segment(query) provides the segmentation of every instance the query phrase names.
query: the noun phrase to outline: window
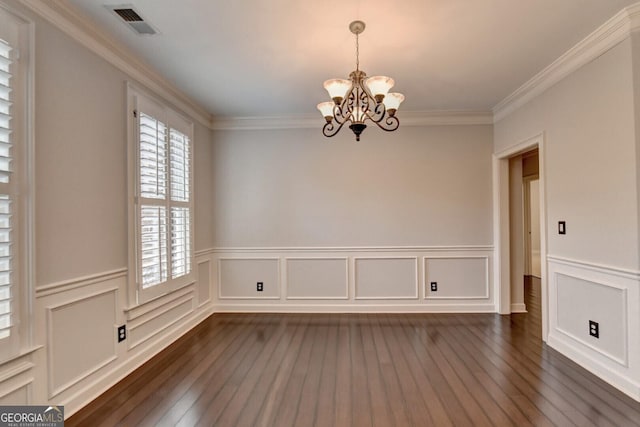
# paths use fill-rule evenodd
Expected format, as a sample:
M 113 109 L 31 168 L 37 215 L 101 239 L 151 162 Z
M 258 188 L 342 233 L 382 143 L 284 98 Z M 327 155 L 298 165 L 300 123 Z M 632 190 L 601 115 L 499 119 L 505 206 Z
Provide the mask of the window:
M 192 124 L 175 112 L 130 87 L 132 143 L 129 150 L 134 159 L 134 175 L 135 254 L 137 303 L 144 301 L 193 281 L 192 266 L 193 249 L 192 226 L 193 211 L 192 182 Z
M 0 8 L 0 359 L 5 359 L 18 353 L 21 346 L 29 344 L 19 340 L 20 330 L 28 326 L 29 320 L 26 310 L 21 310 L 21 303 L 27 300 L 30 293 L 30 276 L 28 268 L 32 247 L 28 242 L 30 226 L 27 216 L 30 206 L 29 182 L 31 142 L 27 135 L 27 118 L 29 114 L 27 99 L 28 71 L 28 24 L 4 9 Z M 25 314 L 25 321 L 20 322 L 21 313 Z

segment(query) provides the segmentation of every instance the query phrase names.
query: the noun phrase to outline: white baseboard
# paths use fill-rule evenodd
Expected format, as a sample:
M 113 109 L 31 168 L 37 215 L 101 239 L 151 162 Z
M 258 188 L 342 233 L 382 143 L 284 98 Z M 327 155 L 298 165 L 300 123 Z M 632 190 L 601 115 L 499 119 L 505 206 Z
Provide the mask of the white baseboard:
M 215 313 L 240 313 L 244 312 L 259 313 L 496 313 L 494 304 L 299 304 L 275 305 L 253 304 L 219 304 L 215 306 Z
M 527 313 L 526 306 L 524 303 L 512 303 L 510 306 L 511 313 Z
M 614 370 L 591 357 L 586 353 L 552 332 L 548 335 L 547 343 L 548 345 L 587 370 L 636 400 L 640 402 L 640 384 L 634 381 L 630 378 Z

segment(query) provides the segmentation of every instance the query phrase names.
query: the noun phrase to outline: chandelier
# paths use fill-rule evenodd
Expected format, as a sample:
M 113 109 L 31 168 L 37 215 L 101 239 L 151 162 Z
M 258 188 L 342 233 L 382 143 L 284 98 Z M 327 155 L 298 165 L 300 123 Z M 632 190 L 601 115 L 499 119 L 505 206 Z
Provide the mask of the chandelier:
M 367 126 L 365 122 L 369 121 L 386 131 L 394 131 L 400 126 L 396 113 L 405 96 L 399 93 L 388 93 L 395 83 L 391 77 L 382 76 L 366 77 L 366 73 L 359 69 L 359 35 L 365 30 L 365 23 L 361 21 L 353 21 L 349 26 L 350 31 L 356 36 L 356 68 L 349 76 L 349 80 L 343 79 L 331 79 L 324 82 L 324 87 L 328 92 L 333 101 L 319 103 L 317 107 L 325 118 L 326 122 L 322 130 L 325 137 L 332 137 L 337 134 L 346 123 L 352 123 L 348 126 L 356 136 L 356 141 L 360 141 L 360 135 Z

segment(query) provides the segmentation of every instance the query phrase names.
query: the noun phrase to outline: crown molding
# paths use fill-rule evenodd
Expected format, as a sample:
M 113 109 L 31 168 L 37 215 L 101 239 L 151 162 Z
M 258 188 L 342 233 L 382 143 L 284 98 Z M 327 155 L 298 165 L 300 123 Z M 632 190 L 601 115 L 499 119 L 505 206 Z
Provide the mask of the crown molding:
M 412 111 L 400 112 L 399 116 L 402 126 L 430 126 L 453 125 L 485 125 L 493 123 L 493 113 L 489 111 L 450 110 L 445 110 L 441 111 Z
M 308 115 L 282 116 L 246 116 L 224 117 L 214 117 L 212 121 L 212 130 L 266 130 L 289 129 L 307 129 L 321 127 L 324 122 L 320 116 Z
M 23 0 L 21 3 L 33 12 L 40 16 L 81 44 L 89 49 L 138 82 L 182 111 L 193 119 L 210 128 L 212 115 L 204 108 L 188 97 L 158 73 L 143 62 L 134 54 L 90 22 L 81 14 L 66 0 L 47 1 L 37 0 Z
M 212 129 L 217 130 L 265 130 L 288 129 L 320 129 L 325 122 L 316 114 L 311 115 L 279 116 L 251 117 L 214 117 L 212 124 Z M 485 125 L 493 123 L 493 114 L 489 111 L 440 111 L 418 112 L 407 111 L 400 112 L 398 116 L 402 127 L 411 126 L 465 125 Z
M 640 2 L 623 9 L 549 65 L 492 108 L 494 123 L 504 118 L 551 87 L 567 76 L 598 57 L 629 37 L 631 33 L 640 29 Z

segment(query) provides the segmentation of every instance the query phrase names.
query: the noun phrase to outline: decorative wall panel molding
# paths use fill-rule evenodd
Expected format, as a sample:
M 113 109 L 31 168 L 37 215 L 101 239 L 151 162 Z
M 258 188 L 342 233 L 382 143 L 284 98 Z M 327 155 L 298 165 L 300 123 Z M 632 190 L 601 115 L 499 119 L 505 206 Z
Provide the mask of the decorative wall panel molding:
M 0 405 L 19 405 L 28 404 L 32 404 L 31 393 L 33 378 L 31 378 L 24 380 L 18 382 L 18 383 L 8 390 L 4 390 L 0 391 Z
M 243 258 L 235 257 L 233 258 L 218 258 L 218 299 L 280 299 L 280 290 L 281 286 L 280 275 L 280 258 L 272 258 L 260 257 L 253 258 L 249 257 Z M 257 282 L 263 283 L 263 290 L 257 291 Z
M 637 399 L 640 399 L 640 370 L 640 334 L 638 330 L 638 320 L 640 316 L 640 276 L 637 271 L 627 270 L 553 256 L 547 256 L 549 276 L 549 345 L 566 355 L 584 367 Z M 590 336 L 589 321 L 597 322 L 599 331 L 599 337 Z
M 31 391 L 34 378 L 34 369 L 35 365 L 32 361 L 32 354 L 29 353 L 16 359 L 4 363 L 0 369 L 0 405 L 28 404 L 32 402 L 32 395 Z
M 114 324 L 116 324 L 117 288 L 104 290 L 56 305 L 49 306 L 46 310 L 47 326 L 47 349 L 49 389 L 49 398 L 52 398 L 114 361 L 117 357 L 116 353 Z
M 489 256 L 448 256 L 446 257 L 425 257 L 423 261 L 425 281 L 424 291 L 425 299 L 490 299 L 490 281 Z M 430 291 L 431 282 L 437 283 L 437 291 Z
M 162 331 L 180 321 L 194 311 L 194 301 L 193 294 L 190 293 L 179 298 L 157 310 L 143 317 L 139 317 L 134 321 L 129 322 L 129 335 L 127 341 L 129 351 L 151 339 Z
M 555 301 L 554 322 L 555 330 L 612 360 L 624 366 L 628 366 L 628 355 L 627 351 L 628 335 L 627 325 L 629 320 L 627 316 L 627 289 L 611 284 L 596 282 L 572 275 L 556 272 L 553 277 L 554 281 L 553 286 Z M 589 332 L 589 319 L 599 323 L 600 338 L 590 337 Z
M 495 307 L 490 290 L 493 247 L 486 245 L 464 245 L 460 246 L 312 247 L 258 247 L 214 248 L 207 251 L 213 263 L 215 282 L 213 286 L 218 288 L 214 302 L 216 311 L 297 312 L 389 312 L 495 312 Z M 449 293 L 441 298 L 424 298 L 425 259 L 440 259 L 461 263 L 441 278 L 450 285 Z M 279 283 L 267 296 L 260 296 L 255 287 L 257 281 L 264 281 L 265 288 L 274 279 Z M 461 284 L 466 276 L 473 279 L 468 288 Z
M 337 258 L 301 257 L 299 258 L 285 258 L 286 268 L 286 299 L 291 300 L 349 299 L 349 277 L 348 258 L 344 257 Z
M 547 260 L 552 263 L 572 268 L 576 268 L 595 273 L 600 273 L 609 276 L 611 275 L 634 280 L 640 280 L 640 270 L 634 270 L 626 269 L 583 261 L 580 261 L 568 258 L 551 255 L 547 255 Z
M 7 364 L 0 371 L 0 403 L 4 392 L 14 393 L 7 396 L 20 397 L 26 391 L 33 394 L 33 398 L 41 402 L 51 399 L 51 403 L 66 405 L 65 411 L 68 416 L 96 397 L 213 313 L 211 297 L 196 309 L 198 291 L 211 285 L 211 277 L 205 277 L 207 284 L 191 283 L 143 304 L 132 307 L 123 307 L 124 301 L 119 298 L 128 287 L 127 268 L 103 273 L 56 283 L 40 287 L 37 295 L 35 312 L 44 320 L 38 333 L 46 344 L 44 350 L 38 355 L 36 347 Z M 3 377 L 15 375 L 13 364 L 37 357 L 42 361 L 42 365 L 19 374 L 3 382 Z M 128 333 L 126 341 L 118 344 L 116 338 L 116 327 L 123 324 L 127 325 Z M 33 383 L 13 391 L 16 380 L 25 381 L 31 379 Z M 196 260 L 204 265 L 212 265 L 211 254 Z
M 135 321 L 141 317 L 152 315 L 153 313 L 163 309 L 163 308 L 186 295 L 194 294 L 194 284 L 189 284 L 171 292 L 136 306 L 124 309 L 126 316 L 126 320 L 129 322 Z
M 380 300 L 413 299 L 419 299 L 419 284 L 418 257 L 354 257 L 354 281 L 355 287 L 354 300 Z
M 197 269 L 197 283 L 198 305 L 199 307 L 211 301 L 211 261 L 207 258 L 203 260 L 201 259 L 196 259 Z
M 201 252 L 203 254 L 217 254 L 221 256 L 229 254 L 288 254 L 292 256 L 299 253 L 310 254 L 325 254 L 346 253 L 350 254 L 357 253 L 377 253 L 381 254 L 412 253 L 431 253 L 435 254 L 457 252 L 475 253 L 477 252 L 488 251 L 492 252 L 494 248 L 492 245 L 454 245 L 450 246 L 348 246 L 326 247 L 218 247 L 209 249 Z
M 118 269 L 109 271 L 58 282 L 37 287 L 35 291 L 37 298 L 53 295 L 59 293 L 64 293 L 71 290 L 89 286 L 100 283 L 122 278 L 126 278 L 128 272 L 127 268 Z
M 139 367 L 194 327 L 213 314 L 213 308 L 210 304 L 185 317 L 181 320 L 163 328 L 155 336 L 133 350 L 127 352 L 127 357 L 117 361 L 107 369 L 99 371 L 91 377 L 91 381 L 79 383 L 58 397 L 55 402 L 65 405 L 65 414 L 70 416 L 79 409 L 89 403 L 98 396 Z

